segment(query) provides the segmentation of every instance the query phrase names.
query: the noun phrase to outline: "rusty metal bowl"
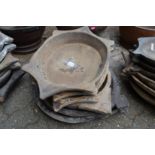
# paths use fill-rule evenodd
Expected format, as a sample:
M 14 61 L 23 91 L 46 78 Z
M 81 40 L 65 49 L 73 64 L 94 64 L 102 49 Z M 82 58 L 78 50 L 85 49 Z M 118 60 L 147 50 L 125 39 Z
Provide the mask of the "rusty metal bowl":
M 46 26 L 0 26 L 0 31 L 1 31 L 7 35 L 13 38 L 14 38 L 14 42 L 17 46 L 17 50 L 14 52 L 25 53 L 35 51 L 40 45 L 43 33 L 44 33 L 45 27 Z
M 119 27 L 120 31 L 120 40 L 122 44 L 123 45 L 128 48 L 133 48 L 134 43 L 135 44 L 138 44 L 138 38 L 145 37 L 150 37 L 155 36 L 155 26 L 121 26 Z
M 87 91 L 91 93 L 97 94 L 98 90 L 96 84 L 101 78 L 106 70 L 106 66 L 108 65 L 109 53 L 112 49 L 114 42 L 98 37 L 91 32 L 87 26 L 82 28 L 70 31 L 55 31 L 52 37 L 49 38 L 43 45 L 33 56 L 29 63 L 23 66 L 23 70 L 27 71 L 29 73 L 35 78 L 38 83 L 40 92 L 40 98 L 43 99 L 54 95 L 63 91 L 73 90 Z

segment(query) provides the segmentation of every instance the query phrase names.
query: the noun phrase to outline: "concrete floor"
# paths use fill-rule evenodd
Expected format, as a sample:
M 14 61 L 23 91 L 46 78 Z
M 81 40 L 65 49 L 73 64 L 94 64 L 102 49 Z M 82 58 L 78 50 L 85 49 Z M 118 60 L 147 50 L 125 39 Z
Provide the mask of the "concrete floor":
M 78 124 L 74 125 L 62 123 L 54 120 L 50 118 L 41 112 L 39 108 L 35 104 L 36 99 L 35 94 L 32 85 L 32 81 L 29 75 L 27 73 L 19 82 L 16 87 L 10 95 L 6 102 L 0 105 L 0 128 L 15 128 L 32 129 L 36 128 L 38 129 L 42 128 L 47 129 L 47 128 L 58 129 L 64 128 L 71 129 L 99 129 L 131 128 L 155 128 L 155 113 L 154 108 L 146 103 L 138 96 L 134 92 L 126 82 L 122 79 L 120 82 L 121 89 L 121 93 L 120 97 L 126 97 L 129 104 L 128 112 L 124 113 L 118 113 L 108 118 L 105 118 L 87 123 L 83 124 Z M 124 61 L 122 57 L 120 52 L 121 50 L 127 53 L 127 51 L 121 47 L 119 47 L 118 40 L 118 35 L 119 35 L 117 27 L 108 27 L 106 31 L 100 34 L 103 38 L 104 37 L 115 40 L 118 47 L 115 51 L 112 52 L 111 57 L 111 65 L 118 77 L 119 76 L 122 68 L 124 67 Z M 23 63 L 27 61 L 32 55 L 21 55 L 23 56 L 15 55 L 20 58 Z M 52 34 L 53 27 L 48 27 L 45 33 L 44 37 L 46 38 Z

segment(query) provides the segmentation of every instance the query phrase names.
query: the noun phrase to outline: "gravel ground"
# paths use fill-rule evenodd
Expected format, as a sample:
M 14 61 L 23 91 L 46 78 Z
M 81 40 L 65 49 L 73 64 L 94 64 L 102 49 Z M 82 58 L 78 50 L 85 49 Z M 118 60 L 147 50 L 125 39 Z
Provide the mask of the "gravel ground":
M 105 118 L 87 123 L 83 124 L 78 124 L 74 125 L 62 123 L 54 120 L 50 118 L 41 112 L 39 108 L 35 104 L 36 99 L 35 92 L 32 86 L 32 81 L 29 75 L 27 73 L 19 82 L 16 87 L 10 95 L 6 102 L 0 105 L 0 128 L 9 128 L 38 129 L 45 129 L 49 128 L 54 129 L 66 129 L 64 128 L 71 129 L 99 129 L 132 128 L 155 128 L 155 113 L 154 108 L 146 103 L 138 96 L 137 96 L 126 82 L 122 80 L 120 81 L 121 93 L 126 96 L 129 107 L 128 111 L 125 113 L 118 113 L 108 118 Z M 119 75 L 119 74 L 124 66 L 124 61 L 120 52 L 120 49 L 126 53 L 128 52 L 121 47 L 117 47 L 119 48 L 113 51 L 111 56 L 113 61 L 112 60 L 111 64 L 114 68 L 115 72 Z M 111 39 L 115 40 L 118 45 L 118 27 L 108 27 L 105 32 L 101 32 L 100 36 Z M 32 54 L 27 55 L 14 55 L 20 58 L 20 59 L 24 64 L 30 58 Z M 45 39 L 52 34 L 52 32 L 55 27 L 48 27 L 45 33 L 44 37 Z

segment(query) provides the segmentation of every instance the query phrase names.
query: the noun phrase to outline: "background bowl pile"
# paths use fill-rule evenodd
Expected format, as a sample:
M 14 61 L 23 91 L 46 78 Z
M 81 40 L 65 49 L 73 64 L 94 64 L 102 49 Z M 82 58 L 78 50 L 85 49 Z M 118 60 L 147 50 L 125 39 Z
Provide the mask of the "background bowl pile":
M 16 48 L 15 52 L 22 53 L 27 53 L 32 52 L 39 48 L 40 45 L 42 40 L 42 36 L 45 30 L 45 26 L 0 26 L 0 31 L 1 31 L 5 34 L 13 38 L 14 38 L 14 42 L 17 46 L 17 50 Z
M 131 59 L 130 63 L 123 71 L 124 73 L 128 75 L 130 79 L 130 83 L 136 93 L 149 103 L 153 105 L 155 105 L 155 37 L 146 37 L 144 38 L 140 38 L 138 39 L 139 43 L 139 46 L 135 51 L 131 52 Z

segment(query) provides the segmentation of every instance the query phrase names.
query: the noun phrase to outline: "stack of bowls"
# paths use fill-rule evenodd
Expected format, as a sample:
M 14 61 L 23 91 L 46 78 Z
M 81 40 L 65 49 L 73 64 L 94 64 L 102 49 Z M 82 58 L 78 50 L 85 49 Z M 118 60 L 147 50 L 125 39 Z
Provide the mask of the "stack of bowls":
M 33 52 L 38 49 L 40 45 L 42 40 L 42 36 L 44 32 L 45 28 L 45 26 L 0 26 L 0 31 L 1 31 L 5 34 L 13 38 L 14 39 L 14 43 L 17 45 L 17 49 L 14 51 L 20 53 L 24 53 Z
M 137 93 L 140 96 L 149 103 L 153 105 L 155 105 L 155 37 L 146 37 L 144 38 L 140 38 L 138 39 L 139 43 L 139 46 L 135 51 L 131 52 L 131 62 L 129 66 L 124 69 L 124 74 L 125 72 L 129 76 L 131 80 L 130 81 L 131 85 L 133 88 Z
M 103 114 L 112 114 L 111 89 L 111 75 L 109 69 L 109 54 L 113 47 L 114 42 L 112 41 L 101 38 L 93 34 L 88 27 L 83 27 L 78 29 L 70 31 L 54 31 L 53 36 L 46 40 L 45 42 L 32 57 L 29 63 L 23 66 L 23 70 L 31 74 L 38 86 L 39 90 L 39 96 L 42 102 L 37 103 L 38 105 L 44 113 L 57 120 L 69 123 L 78 123 L 88 121 L 95 119 Z M 67 118 L 67 119 L 62 118 L 62 114 L 64 114 Z

